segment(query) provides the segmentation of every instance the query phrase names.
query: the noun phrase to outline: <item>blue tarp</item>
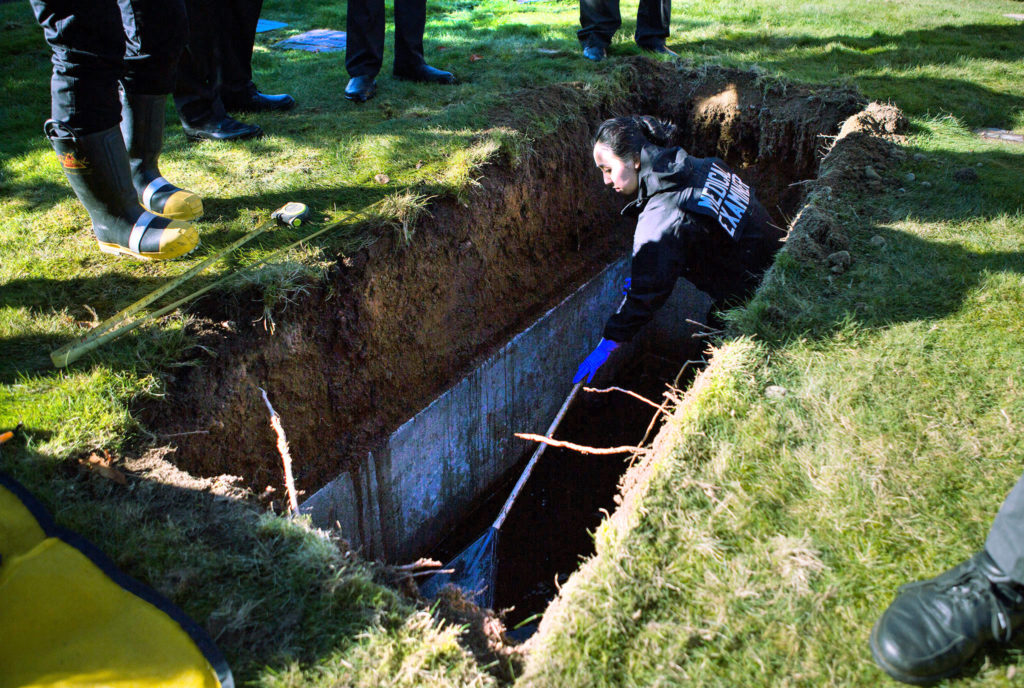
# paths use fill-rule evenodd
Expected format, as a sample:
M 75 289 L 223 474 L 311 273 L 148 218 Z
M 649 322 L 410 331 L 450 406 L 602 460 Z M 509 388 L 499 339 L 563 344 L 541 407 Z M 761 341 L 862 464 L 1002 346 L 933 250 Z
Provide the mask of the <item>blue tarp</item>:
M 268 20 L 260 18 L 257 24 L 256 33 L 270 31 L 282 28 L 287 27 L 287 23 L 278 21 Z
M 342 31 L 318 29 L 305 32 L 276 43 L 274 47 L 284 49 L 295 49 L 313 52 L 331 52 L 344 51 L 346 46 L 346 33 Z

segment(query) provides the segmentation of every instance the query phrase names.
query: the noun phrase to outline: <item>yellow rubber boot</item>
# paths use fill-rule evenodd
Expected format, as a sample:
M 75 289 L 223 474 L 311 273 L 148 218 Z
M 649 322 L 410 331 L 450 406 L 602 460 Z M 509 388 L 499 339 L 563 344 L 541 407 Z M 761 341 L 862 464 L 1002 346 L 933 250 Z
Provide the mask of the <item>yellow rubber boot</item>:
M 125 255 L 144 260 L 166 260 L 183 256 L 195 249 L 199 242 L 198 233 L 191 223 L 158 216 L 140 207 L 131 178 L 127 152 L 119 129 L 115 127 L 96 133 L 78 136 L 53 120 L 48 120 L 45 128 L 71 186 L 80 201 L 89 213 L 100 250 L 106 253 Z
M 198 195 L 180 188 L 166 180 L 161 174 L 158 167 L 159 156 L 162 149 L 167 95 L 143 95 L 121 91 L 122 112 L 121 129 L 130 160 L 132 182 L 138 195 L 138 200 L 146 210 L 160 216 L 177 220 L 191 221 L 199 219 L 203 213 L 202 199 Z

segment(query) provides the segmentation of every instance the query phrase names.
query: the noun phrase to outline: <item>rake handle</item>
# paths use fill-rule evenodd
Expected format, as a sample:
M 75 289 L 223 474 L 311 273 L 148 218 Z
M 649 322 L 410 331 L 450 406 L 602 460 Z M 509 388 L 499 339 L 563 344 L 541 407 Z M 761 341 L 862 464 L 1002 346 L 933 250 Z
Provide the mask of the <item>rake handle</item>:
M 496 530 L 501 528 L 512 506 L 528 479 L 536 463 L 547 447 L 547 443 L 541 443 L 535 451 L 513 489 L 492 526 Z M 546 435 L 551 438 L 583 383 L 582 381 L 574 385 L 547 431 Z

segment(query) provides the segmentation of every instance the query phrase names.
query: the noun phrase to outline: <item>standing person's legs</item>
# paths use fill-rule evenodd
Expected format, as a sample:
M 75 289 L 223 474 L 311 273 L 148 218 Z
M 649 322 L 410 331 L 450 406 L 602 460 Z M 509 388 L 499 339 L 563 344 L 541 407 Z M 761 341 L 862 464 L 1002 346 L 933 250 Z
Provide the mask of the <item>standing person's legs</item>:
M 132 181 L 142 206 L 152 213 L 179 220 L 195 220 L 202 216 L 202 202 L 199 197 L 168 182 L 161 174 L 158 167 L 159 154 L 162 150 L 167 96 L 174 87 L 177 66 L 187 35 L 185 8 L 182 0 L 118 0 L 126 38 L 126 72 L 123 81 L 121 129 L 130 159 Z
M 117 0 L 126 37 L 124 89 L 127 93 L 134 94 L 167 96 L 174 89 L 179 61 L 188 35 L 185 6 L 183 0 Z
M 118 79 L 125 74 L 125 36 L 141 26 L 126 27 L 116 0 L 32 0 L 32 7 L 53 50 L 52 107 L 53 117 L 44 128 L 72 188 L 89 215 L 101 251 L 149 259 L 169 259 L 188 253 L 198 244 L 198 235 L 190 224 L 157 216 L 142 209 L 132 182 L 127 151 L 118 125 L 121 109 L 117 88 Z M 141 50 L 133 50 L 132 55 L 142 55 Z
M 634 38 L 636 43 L 641 47 L 647 50 L 658 52 L 665 50 L 665 44 L 670 32 L 671 0 L 640 0 L 637 16 L 637 23 Z
M 346 25 L 347 35 L 345 66 L 350 77 L 367 77 L 374 78 L 379 72 L 382 64 L 385 27 L 384 0 L 348 0 Z
M 584 53 L 588 58 L 598 60 L 602 58 L 610 43 L 614 34 L 621 27 L 621 18 L 618 0 L 580 0 L 580 21 L 581 27 L 577 33 L 578 39 L 585 49 Z M 594 48 L 599 50 L 592 55 L 587 54 L 587 48 Z
M 227 29 L 221 23 L 221 13 L 217 11 L 218 3 L 205 0 L 185 0 L 188 29 L 188 40 L 178 66 L 176 83 L 174 89 L 174 103 L 184 126 L 197 126 L 223 118 L 226 114 L 218 95 L 221 85 L 221 46 L 218 35 Z
M 454 75 L 449 72 L 434 68 L 426 63 L 423 52 L 423 41 L 426 17 L 426 0 L 396 0 L 394 13 L 395 29 L 395 51 L 393 73 L 398 79 L 437 84 L 451 84 L 455 82 Z
M 345 89 L 345 98 L 357 102 L 364 102 L 374 96 L 376 89 L 375 78 L 382 66 L 385 28 L 384 0 L 348 0 L 347 7 L 346 69 L 351 78 Z
M 118 5 L 112 0 L 93 0 L 85 3 L 72 0 L 31 0 L 31 6 L 52 50 L 51 103 L 51 118 L 61 126 L 77 135 L 89 134 L 115 127 L 120 119 L 120 105 L 117 92 L 117 85 L 124 72 L 125 39 Z
M 174 93 L 174 102 L 187 137 L 191 140 L 237 140 L 260 136 L 263 132 L 259 126 L 240 122 L 228 116 L 221 95 L 223 75 L 224 34 L 233 30 L 226 10 L 220 0 L 186 0 L 185 4 L 188 21 L 188 40 L 178 67 Z
M 877 664 L 892 677 L 905 682 L 917 684 L 931 683 L 960 672 L 987 644 L 1010 642 L 1015 630 L 1024 625 L 1024 478 L 1022 476 L 1004 502 L 991 527 L 985 548 L 966 561 L 932 579 L 902 586 L 897 597 L 874 625 L 870 638 L 870 647 Z
M 426 0 L 395 0 L 394 19 L 394 39 L 395 47 L 393 72 L 398 75 L 415 73 L 425 62 L 423 51 L 423 41 L 426 17 Z
M 233 112 L 257 112 L 289 110 L 295 106 L 295 100 L 288 94 L 269 95 L 260 92 L 253 80 L 251 63 L 257 26 L 263 2 L 259 0 L 226 0 L 227 25 L 232 29 L 223 33 L 222 60 L 222 86 L 220 94 L 226 110 Z
M 256 31 L 263 0 L 222 0 L 225 8 L 226 30 L 222 34 L 221 62 L 222 74 L 222 87 L 221 94 L 227 106 L 234 95 L 245 94 L 253 83 L 251 64 Z

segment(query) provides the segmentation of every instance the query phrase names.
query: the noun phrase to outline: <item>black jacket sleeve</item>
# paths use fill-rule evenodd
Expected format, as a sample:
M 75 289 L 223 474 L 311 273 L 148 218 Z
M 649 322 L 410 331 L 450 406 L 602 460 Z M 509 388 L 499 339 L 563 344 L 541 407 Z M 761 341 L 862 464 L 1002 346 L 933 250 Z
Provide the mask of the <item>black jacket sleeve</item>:
M 690 215 L 676 205 L 675 194 L 670 193 L 653 196 L 640 214 L 634 238 L 631 272 L 631 286 L 623 303 L 615 314 L 607 321 L 603 338 L 618 342 L 628 342 L 653 316 L 669 297 L 684 267 L 685 258 L 683 237 L 687 232 L 702 231 Z

